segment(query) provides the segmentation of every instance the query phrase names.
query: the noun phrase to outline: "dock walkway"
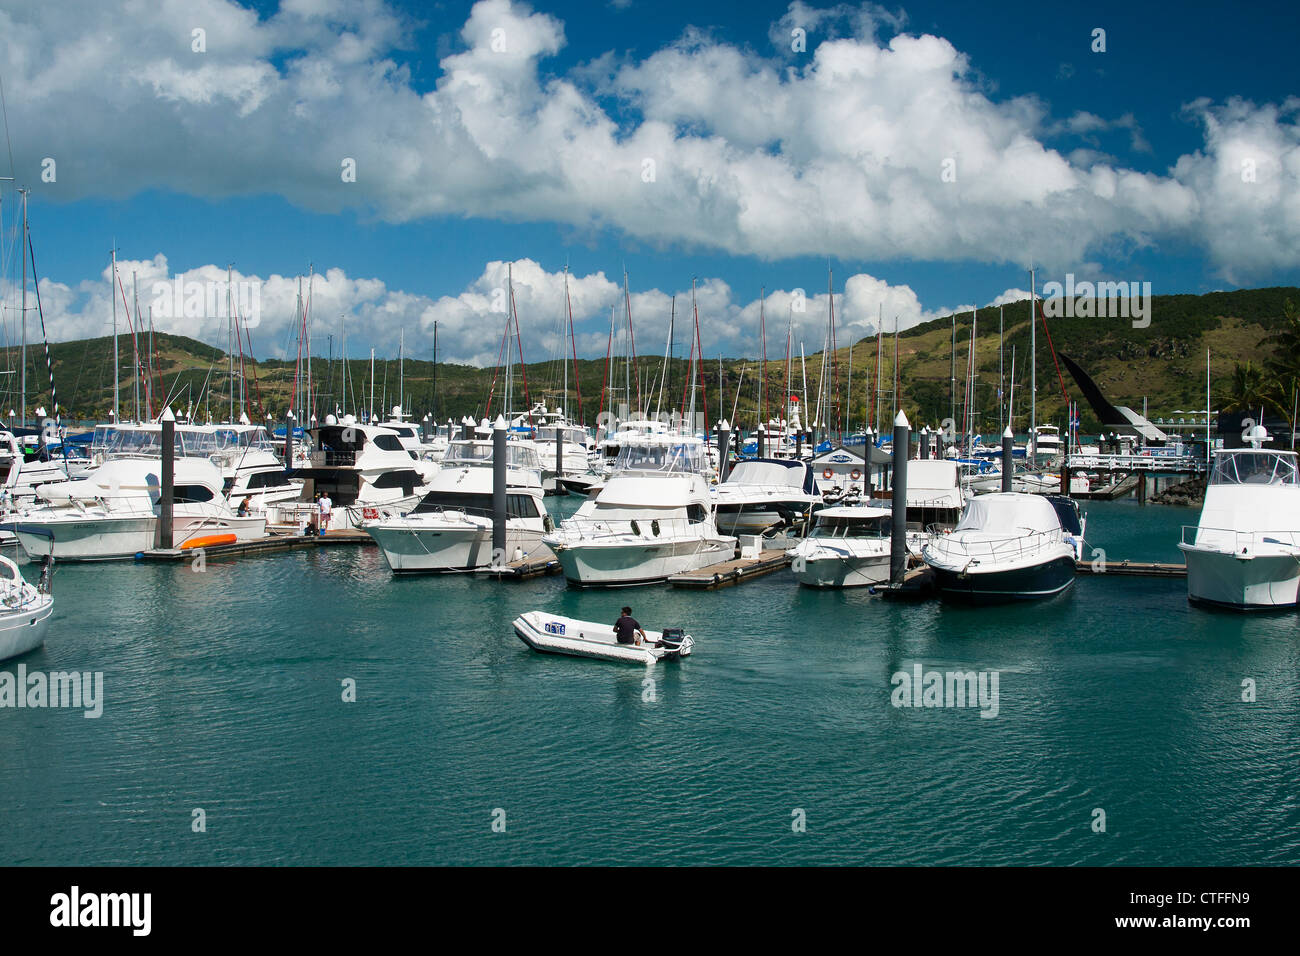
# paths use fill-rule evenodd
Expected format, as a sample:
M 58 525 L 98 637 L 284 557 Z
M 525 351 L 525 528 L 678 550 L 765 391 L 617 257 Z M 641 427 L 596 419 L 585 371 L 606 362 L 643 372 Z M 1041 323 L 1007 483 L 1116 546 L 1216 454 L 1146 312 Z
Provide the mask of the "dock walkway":
M 674 587 L 709 590 L 732 586 L 782 569 L 790 565 L 791 555 L 787 550 L 763 550 L 757 558 L 733 559 L 692 571 L 678 573 L 668 578 L 668 583 Z
M 151 549 L 137 554 L 135 560 L 150 562 L 182 561 L 192 559 L 201 552 L 205 561 L 231 557 L 280 552 L 297 549 L 343 545 L 373 546 L 375 542 L 371 535 L 348 529 L 327 532 L 323 535 L 269 534 L 266 538 L 192 548 Z

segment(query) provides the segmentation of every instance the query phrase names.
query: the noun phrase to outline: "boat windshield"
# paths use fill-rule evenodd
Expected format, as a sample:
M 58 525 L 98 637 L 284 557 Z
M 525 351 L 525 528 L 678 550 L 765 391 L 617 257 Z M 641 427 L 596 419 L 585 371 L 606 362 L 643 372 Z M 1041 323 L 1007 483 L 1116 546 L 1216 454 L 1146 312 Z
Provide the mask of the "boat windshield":
M 1244 449 L 1217 454 L 1211 484 L 1220 485 L 1239 484 L 1280 485 L 1294 486 L 1300 483 L 1297 473 L 1297 461 L 1295 455 L 1275 451 Z
M 221 433 L 205 430 L 176 427 L 174 438 L 175 454 L 181 457 L 206 457 L 223 452 L 235 446 L 235 436 L 230 432 Z M 127 430 L 115 431 L 108 439 L 105 452 L 110 457 L 131 456 L 161 456 L 161 428 L 136 428 Z
M 573 427 L 543 426 L 537 430 L 538 441 L 555 442 L 557 432 L 562 432 L 563 441 L 567 444 L 584 444 L 586 436 L 581 428 Z
M 705 460 L 703 444 L 697 441 L 669 441 L 658 443 L 628 441 L 621 446 L 615 464 L 615 470 L 631 470 L 670 473 L 703 473 Z
M 449 445 L 443 459 L 444 464 L 451 466 L 479 465 L 490 464 L 493 460 L 493 450 L 492 443 L 487 441 L 472 441 L 468 442 L 454 442 Z M 536 470 L 540 468 L 540 461 L 534 447 L 516 442 L 507 442 L 507 462 L 509 467 Z
M 834 518 L 820 517 L 810 536 L 817 538 L 890 538 L 891 519 L 887 517 L 869 518 Z

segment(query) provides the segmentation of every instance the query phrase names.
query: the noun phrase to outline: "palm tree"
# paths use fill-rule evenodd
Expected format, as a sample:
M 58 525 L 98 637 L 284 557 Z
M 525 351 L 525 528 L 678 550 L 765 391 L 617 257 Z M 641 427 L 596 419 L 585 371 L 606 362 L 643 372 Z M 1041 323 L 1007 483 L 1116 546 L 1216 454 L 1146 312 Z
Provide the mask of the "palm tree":
M 1248 360 L 1244 363 L 1235 363 L 1225 404 L 1233 411 L 1246 412 L 1257 410 L 1263 405 L 1273 406 L 1270 398 L 1266 393 L 1266 382 L 1264 370 Z
M 1270 405 L 1284 418 L 1290 422 L 1293 435 L 1296 429 L 1296 399 L 1300 392 L 1300 310 L 1290 298 L 1284 304 L 1282 325 L 1265 340 L 1275 347 L 1274 355 L 1265 362 L 1266 378 L 1262 390 Z

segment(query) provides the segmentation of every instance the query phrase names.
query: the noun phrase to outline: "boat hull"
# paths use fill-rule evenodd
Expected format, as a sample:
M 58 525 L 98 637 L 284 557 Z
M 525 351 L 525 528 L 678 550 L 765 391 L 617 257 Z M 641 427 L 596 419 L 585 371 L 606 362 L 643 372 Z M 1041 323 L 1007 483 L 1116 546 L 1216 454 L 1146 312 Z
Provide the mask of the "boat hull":
M 47 595 L 42 595 L 40 600 L 33 606 L 0 616 L 0 662 L 28 653 L 44 643 L 53 609 L 53 599 Z
M 679 647 L 672 649 L 654 646 L 662 637 L 661 632 L 646 631 L 646 641 L 640 645 L 619 644 L 613 634 L 613 626 L 562 618 L 552 618 L 539 612 L 528 612 L 513 620 L 512 625 L 516 635 L 526 646 L 540 653 L 570 656 L 646 665 L 652 665 L 661 660 L 673 660 L 690 655 L 694 645 L 693 639 L 687 636 Z
M 470 570 L 491 566 L 493 562 L 492 527 L 455 527 L 441 526 L 428 528 L 368 525 L 364 529 L 379 545 L 391 569 L 396 573 L 408 573 Z M 510 561 L 517 549 L 527 557 L 543 557 L 537 553 L 542 550 L 548 558 L 550 552 L 541 545 L 542 531 L 507 527 L 505 560 Z
M 1227 552 L 1183 546 L 1188 574 L 1188 600 L 1194 604 L 1238 610 L 1259 610 L 1296 608 L 1300 602 L 1300 559 L 1289 553 L 1242 556 Z
M 734 555 L 736 538 L 722 537 L 615 543 L 582 543 L 552 548 L 569 583 L 584 587 L 615 587 L 662 582 L 672 575 L 695 570 L 729 559 Z
M 796 554 L 792 564 L 794 576 L 801 585 L 817 588 L 843 588 L 871 586 L 883 583 L 890 578 L 890 554 L 886 553 L 867 556 L 833 556 L 801 558 Z
M 18 519 L 13 529 L 20 543 L 29 556 L 36 559 L 52 555 L 59 561 L 105 560 L 129 558 L 156 546 L 158 517 L 151 514 L 112 516 L 95 518 L 81 517 L 56 518 L 36 521 Z M 199 535 L 234 533 L 237 540 L 254 540 L 265 536 L 265 517 L 225 517 L 199 516 L 187 517 L 177 515 L 174 520 L 173 544 L 178 547 L 186 538 Z
M 990 604 L 1043 599 L 1062 593 L 1073 584 L 1076 576 L 1076 563 L 1071 557 L 1057 557 L 1042 563 L 1003 570 L 971 571 L 962 572 L 931 565 L 940 598 L 959 603 Z

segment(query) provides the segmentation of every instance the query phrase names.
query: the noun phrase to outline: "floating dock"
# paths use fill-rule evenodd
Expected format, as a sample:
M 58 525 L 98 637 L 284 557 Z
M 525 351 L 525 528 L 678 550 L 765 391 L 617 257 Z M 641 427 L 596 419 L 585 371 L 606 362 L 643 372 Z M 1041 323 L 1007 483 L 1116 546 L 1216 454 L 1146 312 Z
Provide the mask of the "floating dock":
M 787 550 L 764 550 L 755 558 L 733 559 L 696 570 L 676 574 L 669 577 L 667 582 L 674 587 L 704 590 L 712 590 L 736 585 L 788 567 L 792 558 Z
M 547 557 L 540 556 L 528 557 L 507 564 L 501 567 L 485 567 L 476 569 L 474 574 L 499 580 L 516 581 L 523 581 L 546 575 L 561 573 L 561 566 L 548 549 L 542 548 Z
M 1166 578 L 1182 578 L 1187 576 L 1186 564 L 1105 560 L 1096 562 L 1099 566 L 1095 567 L 1092 561 L 1076 562 L 1076 573 L 1097 575 L 1108 574 L 1127 576 Z
M 925 600 L 937 596 L 932 569 L 922 563 L 914 566 L 905 572 L 902 582 L 898 585 L 886 583 L 872 586 L 870 592 L 886 600 L 909 601 Z
M 282 552 L 295 549 L 342 545 L 375 546 L 374 540 L 367 533 L 350 530 L 329 531 L 322 535 L 270 534 L 264 538 L 196 548 L 151 549 L 137 554 L 136 561 L 158 562 L 191 560 L 201 553 L 205 561 L 240 556 Z

